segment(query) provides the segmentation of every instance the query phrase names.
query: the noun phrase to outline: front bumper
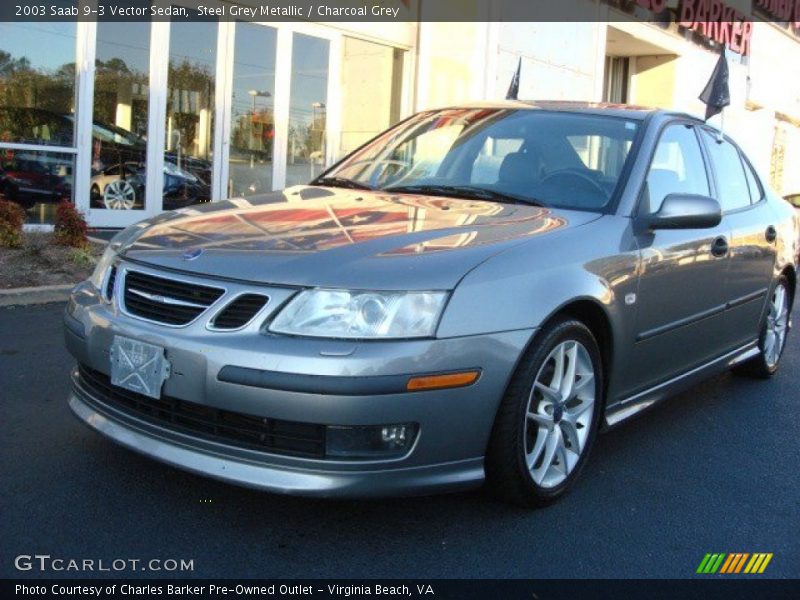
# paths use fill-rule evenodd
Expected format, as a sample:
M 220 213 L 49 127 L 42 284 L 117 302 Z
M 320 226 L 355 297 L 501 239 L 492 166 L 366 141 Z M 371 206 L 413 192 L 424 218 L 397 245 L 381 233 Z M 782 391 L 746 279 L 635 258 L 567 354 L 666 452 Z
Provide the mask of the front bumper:
M 114 335 L 123 335 L 165 347 L 174 373 L 164 384 L 163 395 L 198 404 L 272 419 L 337 426 L 371 425 L 408 422 L 420 425 L 415 443 L 405 455 L 392 459 L 350 460 L 283 455 L 204 438 L 136 417 L 111 405 L 82 383 L 76 369 L 69 404 L 78 418 L 95 430 L 133 450 L 186 470 L 249 487 L 290 494 L 360 497 L 410 494 L 469 488 L 480 484 L 483 478 L 483 457 L 498 405 L 518 359 L 533 332 L 524 330 L 453 339 L 357 343 L 269 336 L 248 330 L 221 334 L 208 331 L 201 322 L 181 329 L 166 328 L 124 314 L 115 304 L 102 301 L 90 285 L 76 287 L 65 316 L 65 336 L 68 349 L 79 362 L 101 373 L 110 373 L 109 350 Z M 481 368 L 481 378 L 469 387 L 432 391 L 375 394 L 352 388 L 359 381 L 387 380 L 402 375 L 475 368 Z M 225 368 L 261 370 L 286 376 L 291 381 L 314 380 L 310 389 L 284 384 L 281 390 L 225 381 L 219 375 Z M 346 384 L 327 390 L 316 387 L 340 380 Z
M 364 497 L 421 494 L 430 491 L 453 491 L 472 488 L 480 484 L 484 476 L 483 457 L 426 466 L 386 469 L 377 468 L 354 471 L 338 471 L 333 468 L 323 469 L 293 468 L 287 465 L 271 464 L 266 457 L 247 458 L 230 452 L 222 446 L 216 449 L 199 445 L 197 440 L 180 436 L 130 419 L 91 400 L 75 385 L 69 397 L 69 405 L 75 415 L 89 427 L 127 448 L 175 467 L 230 483 L 277 493 L 326 497 Z

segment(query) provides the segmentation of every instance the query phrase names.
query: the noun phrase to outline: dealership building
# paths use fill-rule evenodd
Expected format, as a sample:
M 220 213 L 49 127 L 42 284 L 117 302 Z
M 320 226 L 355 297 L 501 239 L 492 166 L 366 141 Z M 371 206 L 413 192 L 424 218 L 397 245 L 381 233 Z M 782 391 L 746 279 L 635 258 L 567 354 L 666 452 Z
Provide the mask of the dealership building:
M 705 109 L 698 99 L 724 45 L 730 68 L 731 104 L 725 112 L 725 130 L 746 149 L 763 177 L 783 196 L 800 192 L 800 2 L 761 0 L 564 0 L 582 20 L 574 22 L 513 22 L 504 11 L 505 2 L 457 2 L 461 22 L 425 21 L 427 0 L 409 0 L 421 18 L 415 22 L 226 21 L 40 22 L 0 23 L 0 195 L 25 205 L 30 225 L 51 223 L 54 201 L 72 199 L 93 227 L 121 227 L 162 211 L 200 202 L 242 198 L 306 182 L 353 148 L 417 110 L 466 102 L 502 99 L 521 59 L 520 98 L 626 103 L 669 108 L 702 115 Z

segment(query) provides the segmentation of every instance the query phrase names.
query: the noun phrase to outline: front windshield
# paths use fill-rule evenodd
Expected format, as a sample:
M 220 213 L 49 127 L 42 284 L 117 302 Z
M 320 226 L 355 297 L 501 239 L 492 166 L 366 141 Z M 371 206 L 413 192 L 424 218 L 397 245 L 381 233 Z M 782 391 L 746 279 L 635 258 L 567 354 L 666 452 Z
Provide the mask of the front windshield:
M 607 207 L 614 193 L 638 128 L 637 121 L 611 116 L 524 109 L 466 108 L 424 112 L 390 130 L 354 153 L 319 179 L 318 184 L 338 181 L 375 189 L 459 196 L 468 191 L 486 192 L 518 201 L 547 206 L 600 211 Z

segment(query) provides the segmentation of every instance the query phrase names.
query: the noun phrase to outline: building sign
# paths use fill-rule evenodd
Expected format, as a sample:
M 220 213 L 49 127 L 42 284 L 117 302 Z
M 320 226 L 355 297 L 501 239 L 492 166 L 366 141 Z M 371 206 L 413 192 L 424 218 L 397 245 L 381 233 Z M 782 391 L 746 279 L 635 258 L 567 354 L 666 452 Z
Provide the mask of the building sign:
M 754 7 L 773 18 L 782 22 L 789 23 L 793 31 L 796 35 L 800 35 L 800 0 L 754 0 Z
M 681 0 L 678 12 L 678 22 L 679 26 L 696 32 L 705 38 L 727 46 L 730 50 L 743 56 L 749 56 L 752 31 L 752 22 L 747 20 L 745 14 L 738 10 L 729 6 L 718 0 Z
M 652 20 L 666 28 L 675 23 L 681 28 L 694 34 L 696 41 L 700 42 L 725 44 L 730 50 L 744 57 L 749 56 L 752 31 L 752 23 L 745 13 L 719 0 L 604 0 L 608 4 L 646 20 Z M 800 6 L 800 0 L 755 0 L 756 2 L 769 4 L 774 3 L 781 5 L 790 4 Z

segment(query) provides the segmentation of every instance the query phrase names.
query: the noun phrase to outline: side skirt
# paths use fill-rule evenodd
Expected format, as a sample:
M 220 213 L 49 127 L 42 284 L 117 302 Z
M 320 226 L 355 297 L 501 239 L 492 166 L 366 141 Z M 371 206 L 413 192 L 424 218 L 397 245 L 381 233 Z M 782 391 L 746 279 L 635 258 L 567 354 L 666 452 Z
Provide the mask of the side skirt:
M 714 375 L 725 371 L 739 363 L 744 362 L 758 355 L 760 351 L 756 340 L 746 345 L 655 386 L 622 400 L 607 408 L 605 415 L 606 428 L 613 427 L 622 422 L 659 402 L 684 390 Z

